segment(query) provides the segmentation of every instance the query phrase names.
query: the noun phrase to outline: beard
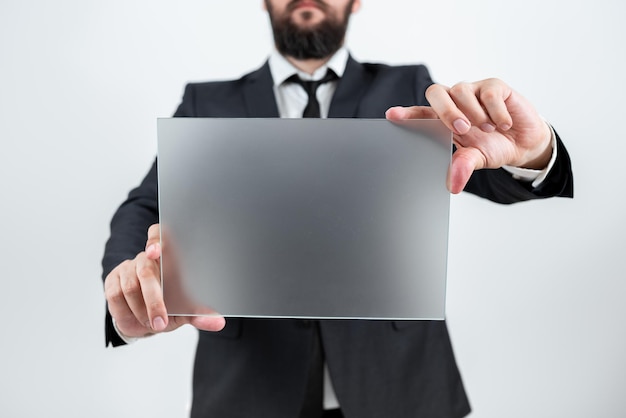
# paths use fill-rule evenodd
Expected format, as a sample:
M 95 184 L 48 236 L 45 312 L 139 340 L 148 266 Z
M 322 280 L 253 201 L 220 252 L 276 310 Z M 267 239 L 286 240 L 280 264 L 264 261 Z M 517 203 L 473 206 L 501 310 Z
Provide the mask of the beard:
M 310 59 L 320 59 L 328 57 L 335 53 L 343 44 L 348 25 L 353 1 L 349 2 L 344 12 L 343 18 L 329 15 L 320 23 L 310 28 L 302 28 L 295 24 L 287 13 L 283 16 L 274 16 L 270 4 L 266 1 L 271 21 L 276 48 L 282 54 L 299 60 Z M 328 9 L 323 1 L 319 1 L 320 8 L 326 11 Z

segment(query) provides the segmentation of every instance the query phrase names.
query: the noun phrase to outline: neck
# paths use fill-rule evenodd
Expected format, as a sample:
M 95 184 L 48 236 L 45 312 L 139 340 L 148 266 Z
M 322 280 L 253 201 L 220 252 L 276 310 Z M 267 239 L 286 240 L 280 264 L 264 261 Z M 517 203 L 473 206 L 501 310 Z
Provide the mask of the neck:
M 289 62 L 295 67 L 299 70 L 304 72 L 308 74 L 312 74 L 318 69 L 323 66 L 327 62 L 328 62 L 331 57 L 327 57 L 320 59 L 311 59 L 299 60 L 294 58 L 290 56 L 285 56 L 288 62 Z

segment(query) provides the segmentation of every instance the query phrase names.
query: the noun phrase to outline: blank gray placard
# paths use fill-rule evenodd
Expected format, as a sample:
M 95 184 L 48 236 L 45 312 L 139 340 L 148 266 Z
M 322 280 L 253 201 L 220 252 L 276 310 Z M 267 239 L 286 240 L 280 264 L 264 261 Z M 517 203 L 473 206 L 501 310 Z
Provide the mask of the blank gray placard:
M 451 155 L 451 134 L 438 119 L 394 123 L 384 120 L 350 119 L 246 119 L 174 118 L 158 120 L 158 163 L 160 220 L 162 232 L 162 280 L 168 312 L 172 315 L 207 314 L 200 306 L 209 306 L 226 317 L 417 319 L 444 319 L 445 304 L 449 210 L 450 198 L 444 182 Z

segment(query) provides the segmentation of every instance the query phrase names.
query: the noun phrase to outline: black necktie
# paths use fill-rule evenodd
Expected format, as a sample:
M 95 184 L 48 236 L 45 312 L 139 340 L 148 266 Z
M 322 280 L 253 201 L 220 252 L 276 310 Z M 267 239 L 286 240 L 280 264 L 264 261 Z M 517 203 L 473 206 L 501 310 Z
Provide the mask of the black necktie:
M 312 356 L 307 385 L 305 392 L 305 398 L 300 412 L 297 418 L 304 418 L 321 417 L 323 410 L 324 384 L 324 356 L 319 325 L 318 321 L 304 321 L 308 326 L 313 328 L 312 351 Z M 338 76 L 330 68 L 322 79 L 315 81 L 302 80 L 296 73 L 285 81 L 297 83 L 302 86 L 307 93 L 308 97 L 308 102 L 303 112 L 302 118 L 320 118 L 321 116 L 319 103 L 316 96 L 317 89 L 321 84 L 338 79 Z
M 311 81 L 303 80 L 296 74 L 287 79 L 288 82 L 293 82 L 301 85 L 308 94 L 308 102 L 304 110 L 302 117 L 305 118 L 321 118 L 320 110 L 320 106 L 316 96 L 317 89 L 321 84 L 338 79 L 338 76 L 331 70 L 329 68 L 326 74 L 321 80 Z

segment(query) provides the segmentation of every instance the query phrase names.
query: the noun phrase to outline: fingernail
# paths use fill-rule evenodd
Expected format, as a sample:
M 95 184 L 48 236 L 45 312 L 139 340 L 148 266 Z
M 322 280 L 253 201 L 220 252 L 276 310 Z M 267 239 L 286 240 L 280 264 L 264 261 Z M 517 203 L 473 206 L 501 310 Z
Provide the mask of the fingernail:
M 162 317 L 158 316 L 153 321 L 153 329 L 156 331 L 160 331 L 164 330 L 166 326 L 165 322 Z
M 508 124 L 504 124 L 500 126 L 500 129 L 503 131 L 508 131 L 511 127 L 512 126 Z
M 160 252 L 160 244 L 158 243 L 154 243 L 147 247 L 146 252 L 150 253 L 154 253 L 159 254 Z
M 386 112 L 386 116 L 389 116 L 390 114 L 394 117 L 396 118 L 400 118 L 402 117 L 404 113 L 404 109 L 403 108 L 399 106 L 389 108 Z
M 467 132 L 470 128 L 470 125 L 464 120 L 462 119 L 458 119 L 453 122 L 453 126 L 457 133 L 462 134 Z
M 497 128 L 493 125 L 489 123 L 485 123 L 481 125 L 481 130 L 488 133 L 494 132 L 496 129 Z

